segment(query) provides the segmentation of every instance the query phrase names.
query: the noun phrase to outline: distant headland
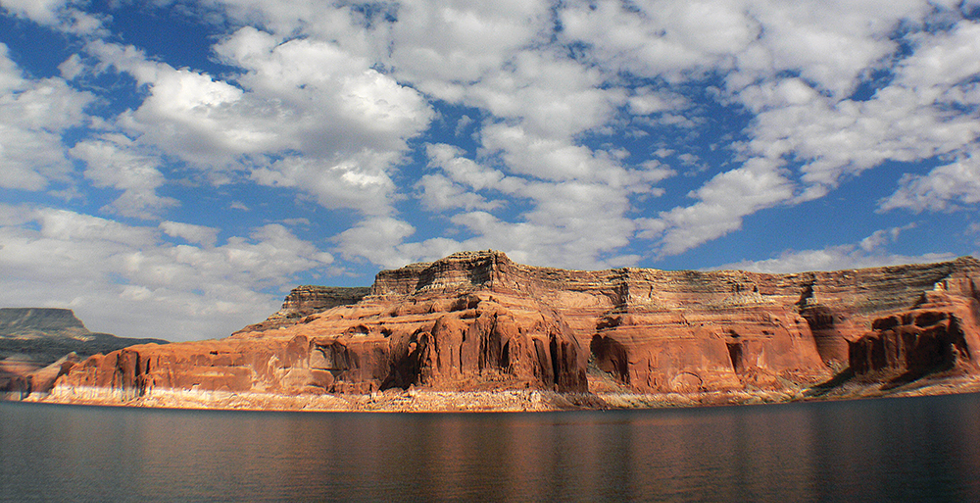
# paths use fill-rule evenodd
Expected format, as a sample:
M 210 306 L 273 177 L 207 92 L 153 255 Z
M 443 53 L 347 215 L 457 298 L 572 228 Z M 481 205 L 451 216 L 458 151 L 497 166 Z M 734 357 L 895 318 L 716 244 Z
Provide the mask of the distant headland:
M 108 334 L 89 331 L 70 309 L 50 308 L 0 308 L 0 398 L 5 396 L 19 398 L 36 391 L 46 392 L 50 390 L 56 378 L 61 376 L 76 363 L 92 355 L 109 353 L 132 345 L 152 343 L 167 344 L 165 340 L 123 338 Z
M 459 252 L 442 259 L 379 272 L 371 288 L 298 287 L 289 294 L 279 312 L 224 339 L 166 344 L 139 344 L 61 363 L 55 379 L 45 388 L 39 385 L 23 398 L 38 402 L 229 409 L 431 411 L 479 410 L 487 411 L 716 405 L 980 391 L 980 261 L 969 256 L 946 262 L 826 272 L 766 274 L 737 271 L 702 272 L 623 268 L 592 272 L 518 265 L 500 251 Z

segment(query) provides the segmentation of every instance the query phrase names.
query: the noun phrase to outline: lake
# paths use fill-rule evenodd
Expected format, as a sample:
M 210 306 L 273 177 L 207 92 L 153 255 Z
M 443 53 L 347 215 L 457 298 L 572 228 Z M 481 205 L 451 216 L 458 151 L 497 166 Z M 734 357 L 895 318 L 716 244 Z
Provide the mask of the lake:
M 933 397 L 668 410 L 564 412 L 550 413 L 430 414 L 239 412 L 87 407 L 0 402 L 0 501 L 10 501 L 572 501 L 980 501 L 980 394 Z

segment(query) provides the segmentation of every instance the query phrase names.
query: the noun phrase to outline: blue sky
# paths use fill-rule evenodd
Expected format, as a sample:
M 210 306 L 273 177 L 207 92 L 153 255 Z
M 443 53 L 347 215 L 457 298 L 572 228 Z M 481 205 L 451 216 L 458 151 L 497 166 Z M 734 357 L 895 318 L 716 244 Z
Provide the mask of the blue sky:
M 737 268 L 777 272 L 838 269 L 950 259 L 980 249 L 980 1 L 777 1 L 773 0 L 589 2 L 503 1 L 316 2 L 308 0 L 0 0 L 0 306 L 69 306 L 94 330 L 178 340 L 220 337 L 275 312 L 288 289 L 300 284 L 368 286 L 379 269 L 436 259 L 459 250 L 498 249 L 524 264 L 583 269 L 632 266 L 671 269 Z

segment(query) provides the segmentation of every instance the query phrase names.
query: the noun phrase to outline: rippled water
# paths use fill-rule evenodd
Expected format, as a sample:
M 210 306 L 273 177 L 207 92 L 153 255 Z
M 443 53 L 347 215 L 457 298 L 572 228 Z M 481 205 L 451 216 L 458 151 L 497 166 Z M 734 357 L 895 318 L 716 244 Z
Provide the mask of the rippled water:
M 0 500 L 185 501 L 319 501 L 342 500 L 430 501 L 449 500 L 520 501 L 980 501 L 980 394 L 939 397 L 675 410 L 506 414 L 367 414 L 187 411 L 0 403 Z

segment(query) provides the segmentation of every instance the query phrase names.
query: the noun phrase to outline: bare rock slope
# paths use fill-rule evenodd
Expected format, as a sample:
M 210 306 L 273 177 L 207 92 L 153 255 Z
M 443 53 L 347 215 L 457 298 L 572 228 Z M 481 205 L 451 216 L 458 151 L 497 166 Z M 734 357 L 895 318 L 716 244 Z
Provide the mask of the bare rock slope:
M 943 263 L 801 274 L 761 274 L 738 271 L 698 272 L 627 268 L 601 271 L 580 271 L 524 266 L 498 252 L 459 252 L 443 259 L 379 273 L 370 291 L 301 287 L 290 294 L 280 312 L 223 340 L 135 346 L 90 358 L 74 366 L 56 382 L 53 398 L 64 401 L 90 390 L 110 391 L 123 400 L 146 396 L 156 389 L 297 395 L 369 393 L 390 388 L 480 392 L 530 389 L 561 392 L 698 393 L 756 390 L 797 390 L 826 381 L 842 370 L 869 379 L 893 380 L 937 371 L 978 374 L 980 262 L 970 256 Z

